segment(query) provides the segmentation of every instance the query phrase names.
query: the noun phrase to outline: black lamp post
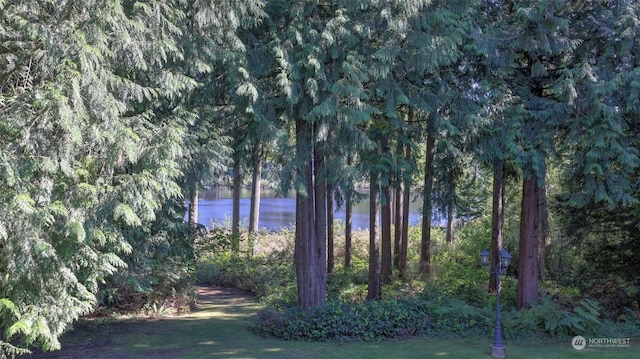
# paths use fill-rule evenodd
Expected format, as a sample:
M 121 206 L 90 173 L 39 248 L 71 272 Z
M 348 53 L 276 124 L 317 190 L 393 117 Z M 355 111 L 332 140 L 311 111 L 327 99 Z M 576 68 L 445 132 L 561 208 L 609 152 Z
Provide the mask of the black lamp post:
M 499 258 L 498 263 L 495 267 L 490 267 L 488 271 L 491 274 L 495 274 L 496 278 L 496 318 L 494 336 L 494 341 L 491 347 L 491 356 L 494 358 L 504 358 L 505 356 L 504 346 L 502 340 L 500 318 L 500 304 L 499 300 L 500 296 L 500 275 L 505 273 L 506 270 L 510 264 L 512 257 L 503 247 L 498 254 Z M 480 252 L 481 263 L 485 268 L 489 263 L 490 253 L 485 249 Z

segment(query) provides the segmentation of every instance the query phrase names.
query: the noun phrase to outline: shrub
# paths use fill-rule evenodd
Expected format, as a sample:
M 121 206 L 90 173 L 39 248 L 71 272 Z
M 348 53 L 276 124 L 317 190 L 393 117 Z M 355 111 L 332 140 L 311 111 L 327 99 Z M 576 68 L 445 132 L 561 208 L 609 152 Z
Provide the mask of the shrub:
M 482 308 L 470 305 L 458 299 L 440 296 L 427 301 L 428 313 L 434 324 L 433 336 L 451 336 L 466 337 L 484 334 L 488 332 L 493 324 L 492 317 L 492 312 L 488 307 Z
M 633 308 L 638 309 L 638 301 L 640 301 L 640 286 L 636 283 L 624 280 L 623 278 L 612 277 L 598 279 L 592 281 L 592 285 L 586 290 L 587 294 L 597 302 L 602 309 L 602 313 L 609 319 L 616 320 L 624 318 L 628 312 L 628 310 Z
M 549 297 L 545 297 L 539 304 L 534 306 L 527 310 L 522 310 L 518 311 L 512 310 L 506 313 L 502 317 L 505 336 L 511 339 L 516 339 L 525 337 L 545 335 L 550 336 L 569 336 L 590 334 L 595 333 L 600 326 L 601 322 L 599 318 L 599 309 L 596 302 L 589 300 L 583 300 L 571 311 L 565 311 L 558 307 Z
M 362 340 L 367 341 L 397 338 L 404 338 L 424 335 L 432 330 L 433 324 L 428 315 L 427 303 L 414 298 L 410 299 L 382 301 L 371 301 L 360 304 L 332 302 L 322 307 L 316 307 L 304 310 L 298 307 L 293 307 L 283 310 L 267 309 L 260 312 L 256 329 L 261 334 L 287 340 L 307 340 L 316 341 L 339 340 Z

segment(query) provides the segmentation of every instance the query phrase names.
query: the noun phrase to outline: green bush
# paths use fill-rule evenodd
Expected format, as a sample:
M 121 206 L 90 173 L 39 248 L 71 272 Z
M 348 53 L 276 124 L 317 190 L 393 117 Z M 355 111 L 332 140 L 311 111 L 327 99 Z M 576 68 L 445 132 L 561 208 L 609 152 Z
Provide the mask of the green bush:
M 489 331 L 493 323 L 492 319 L 492 311 L 487 308 L 476 307 L 468 304 L 458 299 L 446 297 L 437 297 L 428 301 L 428 312 L 435 325 L 433 334 L 437 336 L 448 336 L 467 337 L 485 334 Z
M 332 302 L 322 307 L 315 307 L 307 310 L 297 307 L 293 307 L 283 310 L 267 309 L 260 312 L 256 329 L 261 334 L 287 340 L 307 340 L 316 341 L 339 340 L 362 340 L 367 341 L 420 336 L 428 334 L 433 329 L 433 322 L 429 319 L 427 303 L 414 298 L 409 299 L 382 301 L 371 301 L 360 304 Z
M 583 300 L 571 311 L 562 310 L 558 305 L 551 301 L 549 297 L 544 297 L 540 303 L 527 310 L 521 310 L 519 311 L 511 310 L 502 316 L 505 337 L 509 339 L 515 339 L 536 336 L 571 336 L 578 335 L 595 334 L 600 327 L 599 310 L 597 303 L 590 300 Z

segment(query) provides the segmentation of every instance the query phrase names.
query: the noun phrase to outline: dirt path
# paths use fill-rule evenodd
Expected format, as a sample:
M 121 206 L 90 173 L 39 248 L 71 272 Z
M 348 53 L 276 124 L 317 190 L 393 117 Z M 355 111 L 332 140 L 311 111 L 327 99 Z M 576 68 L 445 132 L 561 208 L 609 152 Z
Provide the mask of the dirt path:
M 197 287 L 196 307 L 192 312 L 181 316 L 167 316 L 159 318 L 140 318 L 111 321 L 104 321 L 83 319 L 74 324 L 74 328 L 61 338 L 62 350 L 48 353 L 37 352 L 20 358 L 38 359 L 47 358 L 85 359 L 90 358 L 104 359 L 125 358 L 154 358 L 198 357 L 194 350 L 196 346 L 209 345 L 214 346 L 218 342 L 225 342 L 225 338 L 237 336 L 241 331 L 247 334 L 258 307 L 248 294 L 234 289 L 215 287 Z

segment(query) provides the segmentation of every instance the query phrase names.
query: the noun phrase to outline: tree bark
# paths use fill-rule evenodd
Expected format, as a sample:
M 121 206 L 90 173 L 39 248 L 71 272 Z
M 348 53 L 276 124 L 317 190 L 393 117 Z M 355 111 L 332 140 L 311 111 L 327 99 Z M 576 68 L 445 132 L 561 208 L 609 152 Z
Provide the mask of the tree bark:
M 397 170 L 397 186 L 395 187 L 394 204 L 394 231 L 393 254 L 393 265 L 396 270 L 400 271 L 400 253 L 402 245 L 402 224 L 404 215 L 403 212 L 403 195 L 404 184 L 402 178 L 404 172 L 401 170 Z M 396 147 L 396 158 L 400 161 L 404 156 L 404 147 L 402 141 L 398 139 Z
M 403 200 L 404 192 L 403 190 L 404 186 L 401 181 L 395 190 L 395 199 L 394 206 L 395 204 L 394 229 L 393 258 L 393 265 L 396 270 L 400 271 L 400 255 L 402 244 L 403 213 Z
M 410 205 L 410 200 L 412 181 L 410 175 L 404 175 L 403 202 L 403 210 L 402 231 L 400 251 L 400 273 L 401 277 L 405 278 L 407 273 L 408 236 Z M 412 147 L 407 145 L 405 153 L 405 159 L 408 164 L 411 160 L 412 156 Z M 412 113 L 410 110 L 410 120 Z
M 327 245 L 327 273 L 333 273 L 335 265 L 334 246 L 334 198 L 333 194 L 334 188 L 332 184 L 327 183 Z
M 259 215 L 261 196 L 261 183 L 263 158 L 262 154 L 261 145 L 257 144 L 254 149 L 254 158 L 252 178 L 252 183 L 250 204 L 249 225 L 248 238 L 249 252 L 252 256 L 259 224 Z
M 353 197 L 352 188 L 347 188 L 345 195 L 345 252 L 344 265 L 345 269 L 349 268 L 351 267 L 352 253 L 352 229 L 353 207 Z M 349 167 L 353 165 L 353 160 L 351 155 L 349 153 L 347 160 L 347 164 Z
M 424 188 L 423 192 L 422 225 L 420 260 L 420 274 L 426 277 L 429 277 L 431 273 L 430 253 L 431 235 L 432 200 L 432 194 L 434 170 L 435 138 L 430 132 L 427 136 L 427 144 L 425 158 Z
M 454 211 L 455 205 L 452 200 L 447 207 L 447 226 L 445 238 L 446 242 L 450 244 L 453 242 L 453 225 L 455 220 Z
M 377 232 L 378 230 L 378 206 L 379 202 L 378 197 L 378 176 L 373 172 L 371 173 L 370 192 L 370 229 L 369 258 L 368 281 L 368 289 L 367 300 L 377 300 L 381 299 L 381 274 L 379 241 Z
M 192 228 L 196 228 L 198 221 L 198 207 L 199 193 L 197 184 L 195 184 L 192 193 L 191 197 L 189 201 L 188 222 Z
M 382 283 L 389 283 L 393 279 L 392 264 L 392 254 L 391 231 L 391 189 L 389 185 L 385 184 L 383 191 L 384 198 L 381 199 L 381 215 L 382 219 L 381 228 L 381 267 Z
M 254 158 L 252 179 L 251 200 L 251 204 L 249 218 L 249 233 L 253 233 L 257 232 L 259 224 L 259 211 L 260 207 L 262 166 L 263 162 L 261 150 L 259 145 L 257 145 L 254 152 L 255 158 Z
M 498 264 L 498 254 L 503 246 L 504 211 L 504 191 L 505 187 L 504 172 L 504 160 L 494 159 L 492 208 L 491 244 L 490 256 L 490 264 L 491 268 L 495 268 Z M 489 292 L 495 293 L 500 288 L 496 288 L 496 274 L 491 272 L 489 283 Z
M 530 177 L 523 180 L 523 188 L 521 214 L 519 256 L 517 298 L 516 309 L 528 309 L 530 305 L 539 302 L 538 283 L 539 274 L 538 269 L 539 213 L 539 188 L 537 182 L 537 176 L 533 173 Z
M 312 129 L 308 122 L 298 118 L 296 122 L 296 155 L 303 160 L 303 164 L 298 173 L 300 181 L 305 186 L 296 188 L 296 223 L 294 257 L 297 281 L 298 303 L 302 308 L 308 308 L 314 306 L 321 306 L 325 304 L 326 288 L 326 268 L 324 268 L 324 251 L 319 246 L 319 242 L 316 233 L 315 218 L 313 168 L 312 162 Z
M 547 201 L 547 185 L 540 187 L 539 192 L 539 222 L 540 226 L 539 231 L 540 235 L 539 244 L 539 268 L 540 280 L 544 282 L 550 266 L 548 253 L 551 242 L 550 228 Z
M 234 157 L 234 161 L 232 173 L 232 226 L 233 248 L 235 252 L 239 252 L 240 226 L 240 205 L 241 183 L 240 164 L 239 155 L 235 153 Z
M 322 276 L 317 280 L 326 282 L 327 243 L 326 239 L 327 231 L 327 192 L 326 181 L 324 177 L 325 169 L 325 157 L 322 149 L 316 147 L 314 154 L 314 178 L 315 198 L 314 202 L 315 206 L 315 218 L 318 264 L 318 269 L 322 268 Z

